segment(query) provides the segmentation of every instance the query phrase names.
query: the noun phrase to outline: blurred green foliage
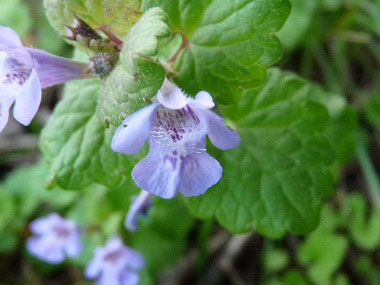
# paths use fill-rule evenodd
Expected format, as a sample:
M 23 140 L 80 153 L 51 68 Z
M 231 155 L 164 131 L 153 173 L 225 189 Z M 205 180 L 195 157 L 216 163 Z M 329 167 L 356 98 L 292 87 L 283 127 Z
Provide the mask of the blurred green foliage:
M 23 167 L 10 172 L 0 186 L 0 259 L 15 254 L 32 267 L 18 276 L 20 284 L 37 284 L 58 270 L 77 266 L 82 269 L 93 255 L 94 249 L 112 235 L 122 234 L 126 244 L 142 252 L 147 260 L 147 267 L 141 274 L 142 284 L 154 284 L 158 274 L 177 262 L 188 248 L 189 232 L 194 230 L 194 221 L 181 199 L 166 201 L 156 198 L 147 216 L 139 218 L 139 230 L 133 235 L 125 230 L 123 225 L 125 214 L 129 207 L 131 198 L 138 191 L 131 180 L 125 180 L 121 183 L 110 183 L 110 177 L 104 175 L 105 167 L 86 168 L 86 175 L 79 177 L 85 181 L 81 193 L 54 187 L 50 191 L 45 190 L 46 179 L 52 177 L 46 162 L 42 161 L 37 165 Z M 293 116 L 298 117 L 297 104 L 304 103 L 303 93 L 311 92 L 314 103 L 308 114 L 323 114 L 323 121 L 329 120 L 328 127 L 320 134 L 324 138 L 318 149 L 328 150 L 338 158 L 334 163 L 321 166 L 314 174 L 323 169 L 337 179 L 339 167 L 355 156 L 354 140 L 357 136 L 358 117 L 363 118 L 361 124 L 378 140 L 380 128 L 380 86 L 379 82 L 380 48 L 380 0 L 375 0 L 291 0 L 293 8 L 289 18 L 278 34 L 285 48 L 283 66 L 291 68 L 307 79 L 317 80 L 323 84 L 323 89 L 307 82 L 292 74 L 274 69 L 270 71 L 270 81 L 276 73 L 285 83 L 279 80 L 253 90 L 243 89 L 242 103 L 237 112 L 222 108 L 223 112 L 236 122 L 251 111 L 246 109 L 254 101 L 267 99 L 279 108 L 281 102 L 277 93 L 292 95 L 298 100 L 289 101 L 285 115 L 277 121 L 283 124 Z M 380 281 L 380 263 L 377 256 L 380 248 L 380 207 L 361 189 L 341 189 L 332 201 L 324 206 L 317 229 L 310 234 L 302 237 L 288 236 L 280 240 L 265 239 L 261 263 L 262 270 L 261 279 L 263 284 L 277 284 L 296 285 L 309 284 L 326 285 L 333 284 L 340 285 L 353 284 L 351 274 L 366 284 L 377 285 Z M 28 224 L 32 219 L 45 215 L 52 211 L 56 211 L 84 226 L 84 250 L 79 258 L 58 266 L 48 266 L 31 257 L 24 249 L 24 241 L 29 236 Z M 69 55 L 72 49 L 49 24 L 42 7 L 42 1 L 0 0 L 0 24 L 10 26 L 19 33 L 25 43 L 59 55 Z M 116 18 L 107 18 L 105 9 L 90 5 L 91 1 L 45 1 L 46 7 L 51 10 L 51 5 L 65 2 L 61 13 L 72 22 L 74 10 L 95 25 L 103 18 L 114 27 L 119 35 L 125 35 L 130 26 L 121 24 L 126 13 L 140 5 L 140 1 L 131 1 L 132 5 L 113 6 L 124 11 Z M 225 225 L 236 231 L 250 228 L 252 220 L 243 225 L 236 224 L 230 202 L 237 197 L 236 184 L 230 182 L 231 196 L 221 201 L 221 207 L 215 210 L 211 204 L 203 203 L 201 207 L 191 206 L 193 212 L 198 211 L 199 216 L 206 216 L 214 210 Z M 73 151 L 82 146 L 83 142 L 59 138 L 59 147 L 50 147 L 55 151 L 60 148 L 65 149 L 60 159 L 65 159 L 69 156 L 79 159 Z M 280 137 L 276 134 L 261 142 L 262 136 L 252 137 L 250 146 L 263 143 L 266 147 Z M 293 216 L 281 211 L 282 199 L 275 201 L 272 208 L 275 214 L 289 220 Z M 48 12 L 51 21 L 60 34 L 64 33 L 63 23 L 57 20 L 53 12 Z M 170 26 L 178 27 L 180 21 L 168 4 L 167 10 L 171 13 Z M 236 214 L 243 222 L 254 211 L 241 209 Z M 83 92 L 83 86 L 75 83 L 66 93 Z M 82 104 L 85 108 L 91 107 L 91 119 L 95 111 L 95 98 L 91 102 Z M 77 169 L 66 169 L 59 175 L 78 175 Z M 323 194 L 325 184 L 318 179 L 313 181 L 320 184 L 321 193 L 310 192 L 313 196 Z M 307 183 L 303 183 L 299 193 L 293 193 L 294 199 L 304 194 Z M 301 224 L 294 213 L 291 227 L 295 228 Z M 75 184 L 60 181 L 57 175 L 58 185 L 67 188 Z M 93 120 L 94 133 L 105 128 Z M 61 123 L 52 121 L 50 125 L 59 132 Z M 62 104 L 67 104 L 67 110 L 72 110 L 72 101 L 65 99 Z M 87 284 L 80 273 L 76 284 Z M 243 194 L 239 201 L 241 206 L 249 201 Z M 297 160 L 305 159 L 309 162 L 317 158 L 300 156 Z M 318 223 L 318 214 L 306 222 Z M 301 131 L 309 133 L 314 127 L 309 125 Z M 114 156 L 106 151 L 102 154 L 109 160 Z M 124 174 L 114 172 L 111 180 L 120 177 Z M 261 121 L 268 124 L 271 111 Z M 305 212 L 311 212 L 309 205 L 301 205 Z M 295 93 L 290 87 L 293 83 L 300 89 Z M 241 187 L 247 192 L 241 192 L 250 197 L 249 187 Z M 279 48 L 276 44 L 274 57 L 277 61 Z M 240 164 L 248 154 L 245 150 L 241 155 Z M 260 160 L 264 166 L 268 163 L 266 156 Z M 184 76 L 186 87 L 192 78 Z M 225 92 L 224 87 L 216 86 L 219 93 Z M 148 0 L 145 4 L 154 5 L 159 2 Z M 89 16 L 89 11 L 96 11 L 96 17 Z M 192 32 L 192 26 L 184 28 L 186 32 Z M 97 92 L 91 92 L 83 95 L 91 97 Z M 94 180 L 109 187 L 93 184 Z M 252 168 L 252 161 L 248 161 L 246 167 Z M 0 276 L 0 283 L 9 281 Z M 125 172 L 130 172 L 129 167 L 121 168 Z M 237 172 L 241 173 L 241 168 L 233 166 Z M 281 13 L 280 23 L 287 11 Z M 216 70 L 224 76 L 225 70 Z M 108 145 L 112 130 L 106 139 Z M 130 24 L 134 23 L 138 18 L 132 18 Z M 221 199 L 219 194 L 212 199 Z M 237 55 L 242 49 L 235 49 Z M 285 166 L 278 162 L 278 168 Z M 112 168 L 112 162 L 106 166 Z

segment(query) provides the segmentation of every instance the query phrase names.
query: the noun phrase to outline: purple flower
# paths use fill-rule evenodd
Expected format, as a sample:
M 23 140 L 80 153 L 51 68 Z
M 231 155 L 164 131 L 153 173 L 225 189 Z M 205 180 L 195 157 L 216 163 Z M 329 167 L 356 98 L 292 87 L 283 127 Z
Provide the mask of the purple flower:
M 147 192 L 142 190 L 138 196 L 134 198 L 131 205 L 126 217 L 125 223 L 125 227 L 130 231 L 133 232 L 136 230 L 137 226 L 138 219 L 140 215 L 146 215 L 148 210 L 151 206 L 152 202 L 151 194 Z
M 194 99 L 186 97 L 184 93 L 175 85 L 166 79 L 164 84 L 157 94 L 157 102 L 143 108 L 129 116 L 115 132 L 111 145 L 113 150 L 119 152 L 127 154 L 133 154 L 137 152 L 148 138 L 149 139 L 150 149 L 149 154 L 135 166 L 132 172 L 133 179 L 140 188 L 166 199 L 172 198 L 179 192 L 186 196 L 197 196 L 202 194 L 210 187 L 217 183 L 222 175 L 222 169 L 219 162 L 206 153 L 206 134 L 217 148 L 224 150 L 236 147 L 240 144 L 240 138 L 237 133 L 225 126 L 222 118 L 208 109 L 214 108 L 214 103 L 210 94 L 204 91 L 199 92 Z
M 0 26 L 0 132 L 2 131 L 8 120 L 10 106 L 15 102 L 13 113 L 15 119 L 24 125 L 28 125 L 36 114 L 41 100 L 41 89 L 75 79 L 84 78 L 84 72 L 88 65 L 60 57 L 32 48 L 27 48 L 23 46 L 19 37 L 13 30 L 7 27 Z
M 139 253 L 125 246 L 119 237 L 115 237 L 110 239 L 109 239 L 105 247 L 98 247 L 95 251 L 95 255 L 86 268 L 85 273 L 86 278 L 91 279 L 95 279 L 97 280 L 96 284 L 101 285 L 127 285 L 138 284 L 139 280 L 139 277 L 136 271 L 142 269 L 145 265 L 144 259 Z
M 62 218 L 58 213 L 52 213 L 45 217 L 32 221 L 29 228 L 34 235 L 27 240 L 27 248 L 29 252 L 44 261 L 52 264 L 56 264 L 62 262 L 66 256 L 74 258 L 79 256 L 82 248 L 82 244 L 80 238 L 80 230 L 75 222 Z

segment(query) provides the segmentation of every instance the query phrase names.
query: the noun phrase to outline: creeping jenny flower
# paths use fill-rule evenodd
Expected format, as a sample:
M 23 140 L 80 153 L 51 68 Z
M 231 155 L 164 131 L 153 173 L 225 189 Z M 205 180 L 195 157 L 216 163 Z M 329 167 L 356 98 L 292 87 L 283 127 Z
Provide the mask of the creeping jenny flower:
M 30 229 L 34 235 L 27 240 L 27 248 L 29 252 L 44 261 L 52 264 L 56 264 L 62 262 L 66 256 L 74 258 L 79 256 L 82 248 L 82 244 L 80 238 L 81 231 L 75 222 L 62 218 L 58 213 L 52 213 L 47 216 L 31 222 Z
M 96 285 L 134 285 L 139 283 L 139 277 L 136 271 L 142 269 L 145 265 L 143 257 L 137 252 L 125 246 L 119 237 L 115 237 L 110 239 L 109 239 L 105 247 L 98 247 L 95 251 L 95 255 L 86 268 L 85 273 L 86 278 L 91 279 L 97 279 Z
M 24 125 L 28 125 L 35 115 L 39 107 L 41 99 L 41 88 L 45 88 L 71 80 L 83 78 L 87 65 L 47 53 L 36 49 L 24 47 L 18 35 L 11 29 L 7 27 L 0 26 L 0 132 L 2 131 L 8 120 L 10 106 L 15 102 L 13 113 L 15 119 Z
M 146 215 L 147 212 L 152 203 L 152 201 L 151 194 L 147 192 L 142 190 L 138 196 L 134 198 L 131 205 L 126 217 L 125 224 L 126 228 L 130 231 L 132 232 L 136 230 L 139 216 L 144 215 Z
M 157 94 L 157 102 L 147 106 L 134 113 L 124 120 L 114 134 L 111 146 L 114 151 L 129 154 L 134 154 L 141 148 L 145 141 L 149 138 L 150 149 L 149 154 L 135 166 L 132 172 L 133 179 L 140 188 L 166 199 L 172 198 L 179 192 L 186 196 L 197 196 L 202 194 L 210 187 L 217 183 L 222 175 L 222 168 L 218 161 L 206 153 L 206 134 L 217 148 L 224 150 L 236 147 L 240 144 L 240 138 L 237 133 L 225 126 L 222 118 L 208 109 L 214 108 L 214 103 L 209 93 L 202 91 L 197 94 L 194 99 L 188 97 L 175 85 L 166 79 L 164 84 Z

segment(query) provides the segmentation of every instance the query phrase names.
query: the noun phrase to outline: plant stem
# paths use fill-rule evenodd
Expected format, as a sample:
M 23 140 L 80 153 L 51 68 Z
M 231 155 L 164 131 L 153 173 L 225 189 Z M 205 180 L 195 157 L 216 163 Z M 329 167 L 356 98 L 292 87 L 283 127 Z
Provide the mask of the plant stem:
M 376 207 L 380 207 L 380 181 L 373 164 L 370 158 L 364 135 L 359 134 L 359 135 L 356 141 L 356 150 L 358 159 L 366 181 L 370 190 L 370 194 Z

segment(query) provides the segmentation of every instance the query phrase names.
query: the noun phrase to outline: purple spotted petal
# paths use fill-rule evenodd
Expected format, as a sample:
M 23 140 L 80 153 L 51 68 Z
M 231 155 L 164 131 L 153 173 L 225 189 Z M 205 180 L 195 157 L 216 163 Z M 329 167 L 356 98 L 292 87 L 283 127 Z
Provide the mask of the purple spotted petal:
M 180 165 L 178 159 L 172 155 L 171 151 L 160 147 L 154 141 L 150 140 L 150 151 L 147 156 L 136 164 L 132 172 L 132 176 L 138 186 L 142 189 L 165 199 L 171 199 L 178 193 L 178 185 L 180 178 Z
M 188 103 L 188 99 L 185 95 L 183 91 L 173 83 L 166 79 L 165 80 L 161 88 L 158 92 L 156 96 L 159 103 L 168 109 L 176 110 L 184 108 L 187 104 Z
M 32 120 L 37 112 L 41 101 L 41 88 L 37 73 L 33 70 L 30 75 L 26 82 L 19 88 L 18 88 L 16 97 L 15 104 L 13 111 L 14 118 L 22 124 L 25 125 L 29 125 Z
M 205 142 L 199 142 L 193 145 L 192 150 L 181 154 L 166 147 L 162 147 L 151 140 L 150 143 L 150 151 L 147 157 L 140 161 L 134 168 L 132 172 L 132 176 L 138 186 L 153 194 L 161 197 L 165 199 L 172 199 L 179 191 L 186 196 L 197 196 L 202 194 L 210 187 L 217 183 L 220 179 L 222 175 L 222 168 L 219 163 L 205 152 Z
M 193 153 L 186 156 L 183 160 L 181 166 L 181 178 L 178 187 L 181 193 L 185 196 L 198 196 L 202 194 L 209 188 L 217 183 L 221 179 L 222 175 L 222 168 L 218 161 L 205 152 Z
M 111 146 L 114 151 L 123 153 L 128 154 L 133 154 L 137 152 L 143 146 L 144 142 L 148 139 L 151 129 L 154 116 L 159 105 L 158 103 L 154 103 L 145 107 L 134 113 L 124 120 L 122 124 L 118 127 L 112 139 Z
M 132 203 L 126 217 L 125 224 L 126 228 L 130 231 L 133 232 L 136 230 L 137 226 L 138 219 L 141 215 L 145 215 L 147 211 L 151 205 L 151 194 L 147 192 L 142 190 L 135 200 Z
M 209 110 L 202 110 L 198 109 L 198 113 L 202 115 L 207 125 L 207 133 L 212 143 L 218 148 L 224 150 L 230 149 L 239 146 L 241 141 L 239 135 L 233 130 L 225 126 L 223 118 L 219 116 L 215 113 Z
M 189 101 L 189 105 L 194 108 L 205 109 L 210 109 L 214 107 L 215 105 L 215 104 L 211 96 L 208 92 L 204 91 L 201 91 L 197 93 L 194 99 L 192 99 Z
M 87 66 L 86 64 L 67 59 L 62 57 L 56 56 L 40 50 L 31 48 L 25 48 L 30 55 L 33 61 L 33 67 L 36 71 L 38 75 L 39 79 L 41 83 L 41 87 L 44 88 L 63 83 L 71 80 L 80 79 L 85 77 L 84 71 L 86 70 Z

